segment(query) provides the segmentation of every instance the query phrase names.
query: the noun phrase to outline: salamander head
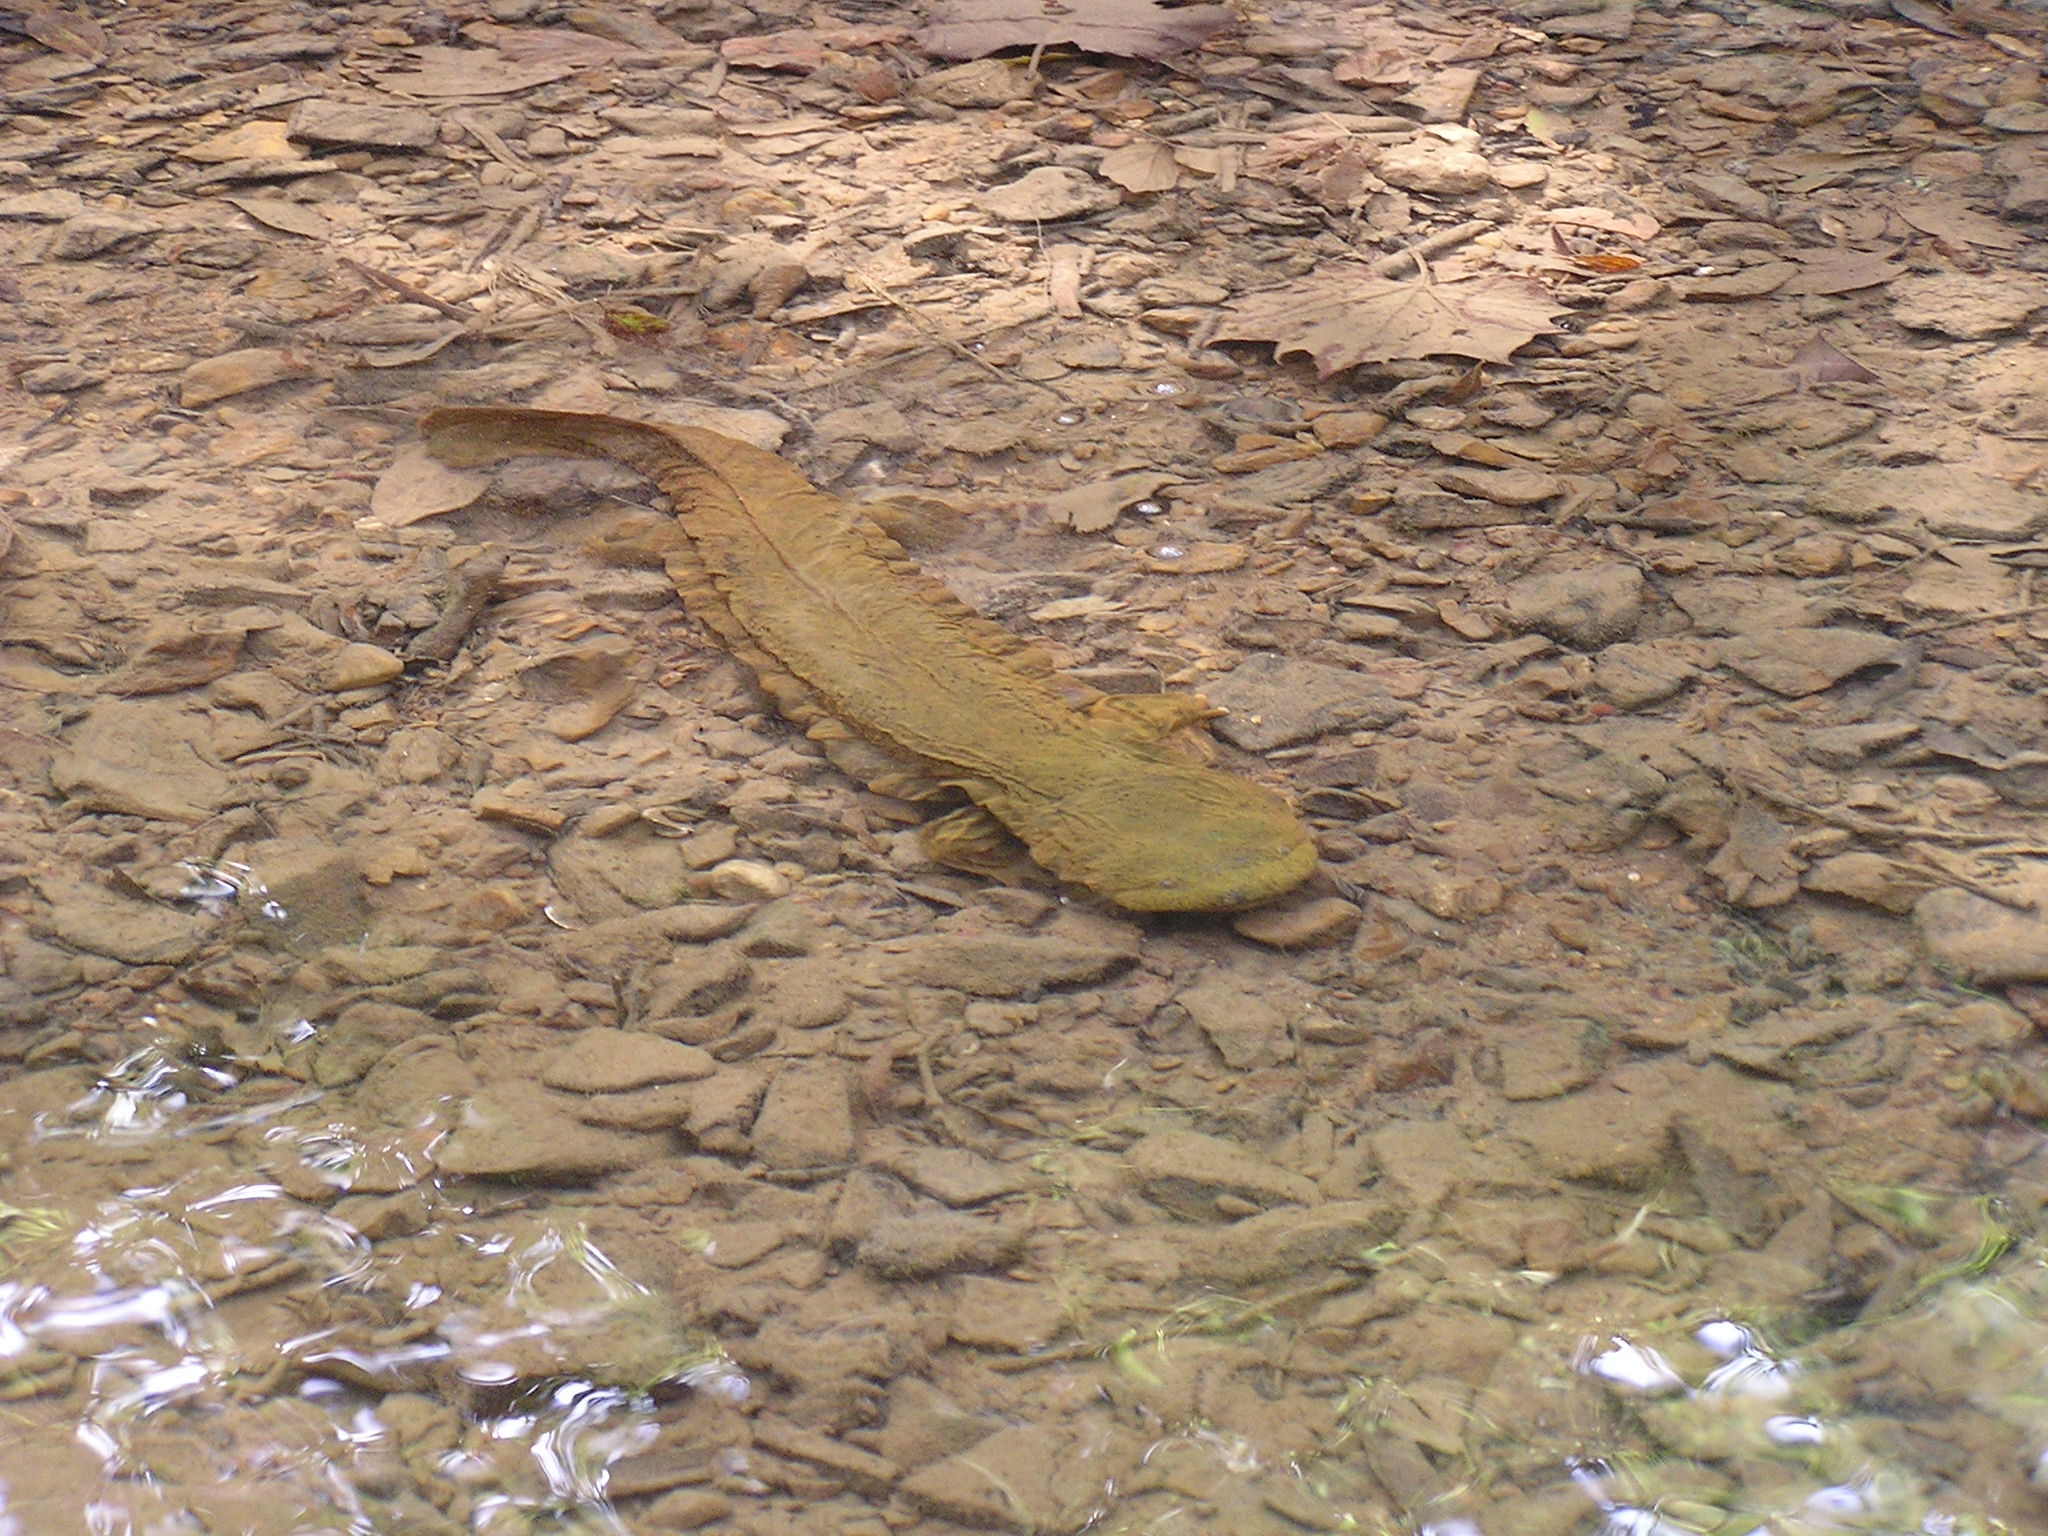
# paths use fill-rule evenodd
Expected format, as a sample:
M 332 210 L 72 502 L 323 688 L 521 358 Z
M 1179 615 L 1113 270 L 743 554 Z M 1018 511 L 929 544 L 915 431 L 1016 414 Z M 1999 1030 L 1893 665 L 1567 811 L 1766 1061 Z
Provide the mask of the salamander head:
M 1033 822 L 1025 840 L 1038 860 L 1057 873 L 1133 911 L 1227 911 L 1252 906 L 1283 894 L 1306 880 L 1316 865 L 1316 852 L 1303 825 L 1279 795 L 1261 785 L 1191 765 L 1153 764 L 1147 773 L 1100 782 L 1063 797 Z

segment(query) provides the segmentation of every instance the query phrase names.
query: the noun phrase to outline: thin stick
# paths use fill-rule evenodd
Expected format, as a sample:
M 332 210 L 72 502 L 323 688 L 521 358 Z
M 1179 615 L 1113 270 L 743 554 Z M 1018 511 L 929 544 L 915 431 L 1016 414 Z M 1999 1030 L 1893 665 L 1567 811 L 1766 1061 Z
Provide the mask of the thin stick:
M 418 286 L 404 279 L 380 271 L 352 258 L 344 256 L 338 259 L 346 266 L 359 275 L 412 301 L 429 307 L 450 318 L 468 323 L 479 318 L 476 311 L 435 297 Z
M 1411 261 L 1426 274 L 1426 259 L 1463 243 L 1495 227 L 1495 220 L 1473 219 L 1459 224 L 1418 241 L 1400 251 L 1372 263 L 1370 269 L 1373 275 L 1385 278 L 1398 275 Z

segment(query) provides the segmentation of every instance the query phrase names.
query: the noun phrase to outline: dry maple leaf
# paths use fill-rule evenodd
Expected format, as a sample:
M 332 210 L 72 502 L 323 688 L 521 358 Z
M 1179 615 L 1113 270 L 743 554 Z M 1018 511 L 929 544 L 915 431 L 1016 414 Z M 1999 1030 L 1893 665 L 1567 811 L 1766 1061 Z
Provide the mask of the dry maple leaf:
M 1074 0 L 1067 4 L 1050 4 L 1043 0 L 945 0 L 917 38 L 926 51 L 937 57 L 966 59 L 982 57 L 1002 48 L 1071 45 L 1085 51 L 1160 61 L 1199 46 L 1234 22 L 1230 8 L 1220 4 L 1201 4 L 1170 7 L 1147 0 Z
M 1272 341 L 1277 356 L 1310 353 L 1321 379 L 1364 363 L 1451 355 L 1499 363 L 1536 336 L 1558 332 L 1550 317 L 1569 309 L 1534 280 L 1490 275 L 1436 283 L 1387 280 L 1360 265 L 1320 272 L 1306 281 L 1239 301 L 1215 340 Z

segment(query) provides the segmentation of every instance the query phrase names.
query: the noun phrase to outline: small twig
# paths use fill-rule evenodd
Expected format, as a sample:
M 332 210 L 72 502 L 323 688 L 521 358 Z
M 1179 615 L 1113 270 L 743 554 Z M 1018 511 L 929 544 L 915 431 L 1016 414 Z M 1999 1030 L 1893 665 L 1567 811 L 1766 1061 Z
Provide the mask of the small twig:
M 344 256 L 338 259 L 346 266 L 359 275 L 412 301 L 433 309 L 447 317 L 467 323 L 480 318 L 475 310 L 440 299 L 407 280 L 385 273 L 352 258 Z
M 415 636 L 404 651 L 408 660 L 446 663 L 453 660 L 491 600 L 507 566 L 508 556 L 502 549 L 486 548 L 450 573 L 444 609 L 435 623 Z
M 1412 262 L 1427 276 L 1427 258 L 1462 244 L 1495 227 L 1495 221 L 1487 219 L 1473 219 L 1456 225 L 1420 240 L 1398 252 L 1373 262 L 1370 268 L 1373 275 L 1384 278 L 1396 276 Z
M 895 308 L 961 359 L 977 367 L 994 379 L 1005 384 L 1030 383 L 1063 400 L 1063 394 L 1040 381 L 1023 379 L 1006 374 L 963 343 L 953 338 L 938 324 L 904 300 L 864 277 L 855 277 L 858 286 Z

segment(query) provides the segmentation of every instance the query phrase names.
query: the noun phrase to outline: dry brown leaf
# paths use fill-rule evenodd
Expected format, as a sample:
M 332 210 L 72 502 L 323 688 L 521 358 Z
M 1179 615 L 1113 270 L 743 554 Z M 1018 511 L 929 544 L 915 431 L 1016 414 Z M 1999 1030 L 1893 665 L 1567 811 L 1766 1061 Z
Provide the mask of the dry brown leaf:
M 1232 24 L 1232 12 L 1224 5 L 1200 4 L 1169 8 L 1152 0 L 1090 0 L 1084 5 L 1051 7 L 1038 0 L 945 0 L 917 38 L 926 51 L 938 57 L 964 59 L 983 57 L 1003 48 L 1072 45 L 1085 51 L 1160 61 L 1197 47 Z
M 1374 276 L 1365 266 L 1348 266 L 1319 273 L 1299 283 L 1238 302 L 1216 340 L 1273 341 L 1277 356 L 1308 352 L 1322 379 L 1363 363 L 1448 355 L 1502 363 L 1534 337 L 1559 331 L 1550 318 L 1568 308 L 1531 279 L 1485 276 L 1439 283 L 1393 281 Z
M 1879 376 L 1836 348 L 1822 337 L 1814 337 L 1801 346 L 1786 367 L 1791 371 L 1815 383 L 1835 383 L 1839 382 L 1876 383 Z
M 1136 193 L 1149 193 L 1170 190 L 1178 183 L 1180 169 L 1173 147 L 1160 142 L 1140 140 L 1106 154 L 1098 167 L 1100 176 Z
M 1554 228 L 1560 225 L 1609 233 L 1637 240 L 1650 240 L 1660 232 L 1661 226 L 1655 218 L 1643 212 L 1618 213 L 1595 206 L 1573 206 L 1543 211 L 1542 215 Z

